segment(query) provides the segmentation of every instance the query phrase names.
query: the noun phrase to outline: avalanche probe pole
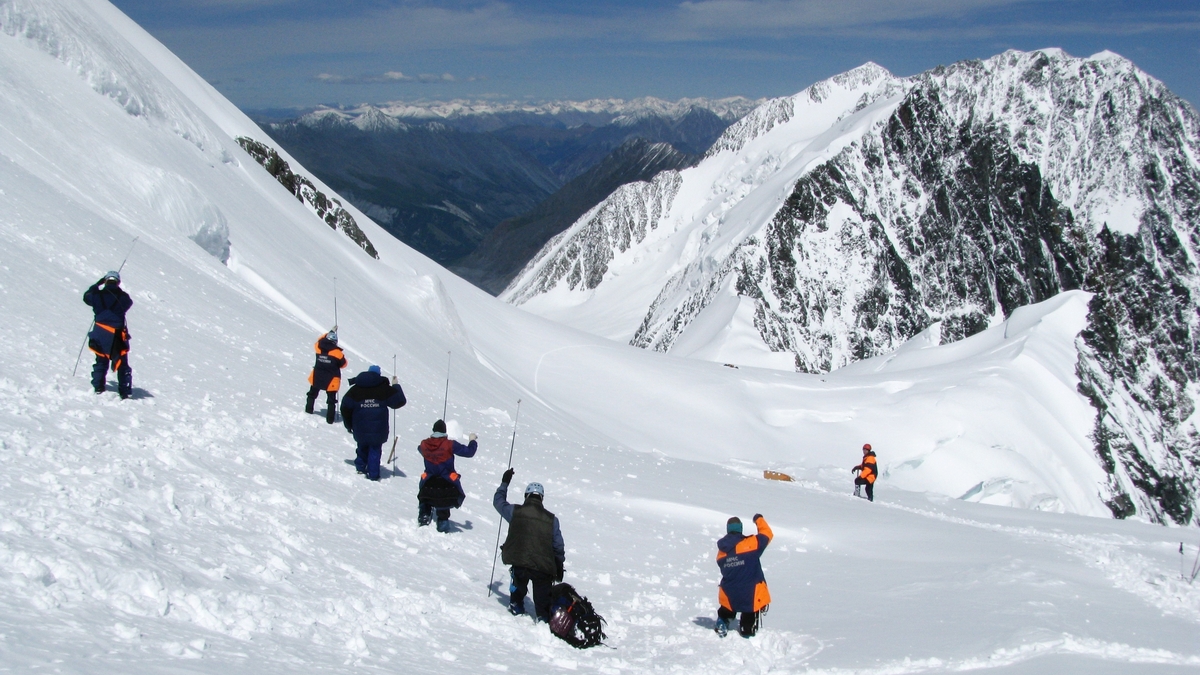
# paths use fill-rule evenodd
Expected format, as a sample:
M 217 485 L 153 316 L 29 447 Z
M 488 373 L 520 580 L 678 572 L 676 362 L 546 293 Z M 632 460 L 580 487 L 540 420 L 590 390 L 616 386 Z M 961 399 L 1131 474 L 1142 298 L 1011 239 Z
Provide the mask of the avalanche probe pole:
M 396 469 L 394 461 L 398 437 L 398 430 L 396 426 L 396 409 L 392 410 L 393 443 L 389 457 L 386 463 L 391 463 L 393 474 L 396 473 Z M 396 356 L 394 353 L 393 358 L 393 377 L 396 377 Z
M 445 421 L 447 412 L 448 400 L 448 390 L 450 379 L 450 369 L 452 352 L 448 350 L 447 373 L 444 397 L 444 403 L 442 420 Z
M 79 363 L 80 363 L 83 350 L 87 346 L 91 331 L 95 325 L 94 318 L 88 328 L 83 343 L 79 352 L 75 366 L 72 373 L 72 377 L 76 376 Z M 141 235 L 134 237 L 130 248 L 117 271 L 119 275 L 127 261 L 137 241 Z
M 337 296 L 337 291 L 336 276 L 333 277 L 334 295 L 334 301 L 335 319 L 334 330 L 336 331 L 339 323 L 338 319 Z
M 502 513 L 499 519 L 493 558 L 493 563 L 488 586 L 489 590 L 488 597 L 492 596 L 492 589 L 491 584 L 494 579 L 494 574 L 498 552 L 499 541 L 502 525 L 504 521 Z M 512 461 L 515 444 L 515 440 L 521 402 L 519 398 L 517 407 L 511 444 L 510 445 L 510 452 L 507 469 L 512 467 Z

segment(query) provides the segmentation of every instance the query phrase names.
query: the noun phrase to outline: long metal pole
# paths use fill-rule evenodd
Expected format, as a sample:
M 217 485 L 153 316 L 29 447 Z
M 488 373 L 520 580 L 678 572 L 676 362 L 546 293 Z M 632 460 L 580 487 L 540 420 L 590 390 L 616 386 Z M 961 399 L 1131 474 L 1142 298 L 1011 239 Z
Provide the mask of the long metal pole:
M 502 514 L 499 519 L 496 539 L 493 558 L 493 566 L 489 578 L 489 582 L 488 586 L 489 590 L 488 597 L 492 596 L 492 589 L 491 584 L 494 579 L 494 575 L 498 553 L 499 540 L 504 519 Z M 507 469 L 512 467 L 512 460 L 515 447 L 515 440 L 520 409 L 521 401 L 519 398 L 517 405 L 516 415 L 514 419 L 514 425 L 508 461 Z
M 72 377 L 76 376 L 79 363 L 81 362 L 82 353 L 87 346 L 90 334 L 95 325 L 94 318 L 89 325 L 82 344 L 78 354 L 76 362 L 72 372 Z M 141 235 L 134 237 L 130 248 L 117 271 L 119 275 L 129 258 L 136 243 Z
M 386 463 L 391 463 L 393 473 L 396 473 L 395 459 L 396 449 L 398 438 L 398 430 L 396 424 L 396 409 L 392 410 L 393 443 L 390 455 Z M 396 356 L 394 353 L 393 358 L 393 377 L 397 377 L 396 370 Z
M 450 371 L 452 352 L 448 350 L 447 373 L 445 386 L 444 401 L 442 420 L 444 421 L 446 418 L 448 402 L 448 390 L 450 379 Z
M 334 299 L 335 319 L 334 330 L 336 330 L 339 324 L 338 317 L 337 292 L 337 277 L 333 277 L 334 293 Z

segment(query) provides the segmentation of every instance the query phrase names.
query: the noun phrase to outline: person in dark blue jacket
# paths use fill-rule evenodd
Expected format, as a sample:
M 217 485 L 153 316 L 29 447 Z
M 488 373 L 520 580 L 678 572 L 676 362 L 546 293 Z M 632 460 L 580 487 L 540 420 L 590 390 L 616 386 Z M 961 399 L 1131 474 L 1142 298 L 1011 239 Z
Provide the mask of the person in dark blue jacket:
M 509 612 L 514 615 L 525 614 L 524 602 L 530 582 L 533 586 L 534 602 L 537 620 L 549 623 L 551 616 L 551 590 L 555 581 L 561 582 L 564 575 L 565 547 L 558 518 L 543 507 L 544 489 L 540 483 L 530 483 L 525 489 L 523 505 L 512 505 L 507 500 L 507 492 L 515 471 L 511 468 L 505 472 L 493 498 L 494 507 L 504 520 L 510 523 L 508 535 L 501 548 L 503 564 L 510 565 L 510 593 Z
M 761 514 L 756 514 L 753 519 L 758 531 L 755 535 L 743 536 L 741 520 L 734 516 L 727 521 L 727 535 L 717 542 L 718 552 L 716 558 L 722 574 L 719 590 L 719 600 L 718 619 L 714 628 L 720 637 L 725 637 L 730 623 L 740 611 L 739 633 L 742 637 L 751 638 L 758 630 L 760 612 L 769 605 L 771 599 L 761 565 L 760 556 L 773 538 L 773 532 Z
M 359 473 L 364 473 L 372 481 L 380 480 L 380 463 L 383 445 L 389 435 L 388 409 L 397 409 L 406 405 L 406 398 L 395 377 L 390 382 L 382 376 L 379 365 L 371 365 L 368 370 L 349 380 L 351 386 L 340 405 L 345 428 L 352 433 L 357 444 L 356 468 Z
M 101 395 L 106 389 L 106 377 L 110 366 L 117 374 L 120 399 L 128 399 L 132 393 L 132 374 L 128 359 L 128 345 L 130 337 L 126 324 L 126 314 L 133 304 L 132 299 L 120 286 L 119 272 L 111 271 L 84 293 L 83 301 L 94 309 L 94 322 L 88 341 L 89 348 L 96 356 L 92 378 L 92 384 L 96 393 Z
M 455 457 L 471 458 L 476 454 L 478 447 L 476 433 L 469 434 L 469 442 L 466 446 L 447 437 L 446 423 L 439 419 L 434 423 L 431 436 L 421 442 L 417 449 L 423 458 L 425 469 L 421 476 L 418 497 L 419 504 L 418 525 L 423 526 L 430 524 L 435 508 L 437 515 L 437 531 L 448 532 L 450 509 L 460 507 L 465 499 L 465 494 L 460 481 L 461 476 L 455 470 Z

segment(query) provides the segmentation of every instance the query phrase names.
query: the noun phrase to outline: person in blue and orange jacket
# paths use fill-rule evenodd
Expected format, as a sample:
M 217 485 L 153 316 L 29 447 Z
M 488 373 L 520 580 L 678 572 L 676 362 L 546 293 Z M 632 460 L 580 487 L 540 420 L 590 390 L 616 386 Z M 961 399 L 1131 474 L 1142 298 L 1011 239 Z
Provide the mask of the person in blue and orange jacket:
M 739 518 L 731 517 L 727 522 L 727 534 L 717 542 L 718 551 L 716 559 L 722 573 L 719 589 L 719 600 L 720 604 L 715 630 L 720 637 L 726 637 L 730 623 L 740 611 L 739 635 L 748 639 L 757 633 L 761 613 L 765 611 L 771 600 L 759 557 L 773 538 L 773 532 L 761 514 L 756 514 L 753 518 L 758 533 L 749 537 L 742 534 L 742 524 Z
M 420 443 L 418 450 L 424 460 L 425 471 L 421 475 L 418 498 L 419 503 L 418 526 L 424 526 L 430 524 L 435 508 L 437 517 L 437 531 L 449 532 L 450 508 L 459 508 L 466 497 L 453 461 L 456 456 L 470 458 L 476 454 L 478 447 L 476 433 L 469 434 L 469 442 L 466 446 L 447 437 L 446 423 L 440 419 L 434 423 L 431 436 Z
M 129 295 L 120 288 L 120 274 L 116 271 L 110 271 L 100 280 L 87 289 L 82 300 L 93 308 L 94 322 L 88 338 L 88 347 L 96 356 L 92 378 L 92 384 L 97 394 L 105 393 L 107 372 L 110 366 L 117 374 L 120 399 L 128 399 L 132 393 L 132 372 L 128 361 L 129 341 L 130 337 L 126 324 L 126 314 L 133 304 Z
M 383 445 L 389 435 L 388 409 L 397 409 L 406 405 L 406 398 L 395 376 L 390 381 L 382 375 L 379 365 L 371 365 L 368 370 L 348 380 L 351 386 L 341 406 L 344 427 L 352 433 L 357 446 L 355 465 L 358 472 L 363 473 L 372 481 L 380 481 L 380 463 Z
M 326 419 L 329 424 L 334 424 L 337 405 L 337 396 L 340 389 L 340 371 L 347 367 L 348 363 L 343 352 L 338 346 L 338 338 L 336 328 L 321 336 L 314 345 L 316 356 L 315 364 L 308 378 L 311 386 L 307 396 L 305 412 L 311 415 L 314 411 L 315 401 L 321 391 L 327 391 L 327 404 Z
M 871 445 L 868 443 L 863 445 L 863 459 L 861 464 L 854 467 L 851 471 L 859 473 L 855 479 L 855 485 L 854 496 L 862 497 L 861 490 L 865 485 L 866 498 L 873 503 L 873 486 L 878 476 L 876 456 L 872 449 Z

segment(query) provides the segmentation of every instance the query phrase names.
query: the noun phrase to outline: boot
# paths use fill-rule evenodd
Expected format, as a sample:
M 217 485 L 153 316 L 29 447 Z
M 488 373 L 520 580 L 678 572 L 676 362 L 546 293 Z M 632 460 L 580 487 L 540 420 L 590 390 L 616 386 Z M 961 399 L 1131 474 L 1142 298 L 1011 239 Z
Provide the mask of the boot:
M 327 409 L 326 420 L 328 424 L 332 424 L 335 422 L 336 406 L 332 404 L 330 404 Z
M 309 395 L 306 397 L 305 414 L 313 414 L 314 412 L 315 396 Z
M 718 636 L 718 637 L 723 638 L 727 636 L 728 630 L 727 622 L 724 619 L 718 618 L 714 627 L 714 630 Z
M 857 497 L 862 497 L 861 492 L 861 485 L 855 485 L 854 490 L 854 496 Z

